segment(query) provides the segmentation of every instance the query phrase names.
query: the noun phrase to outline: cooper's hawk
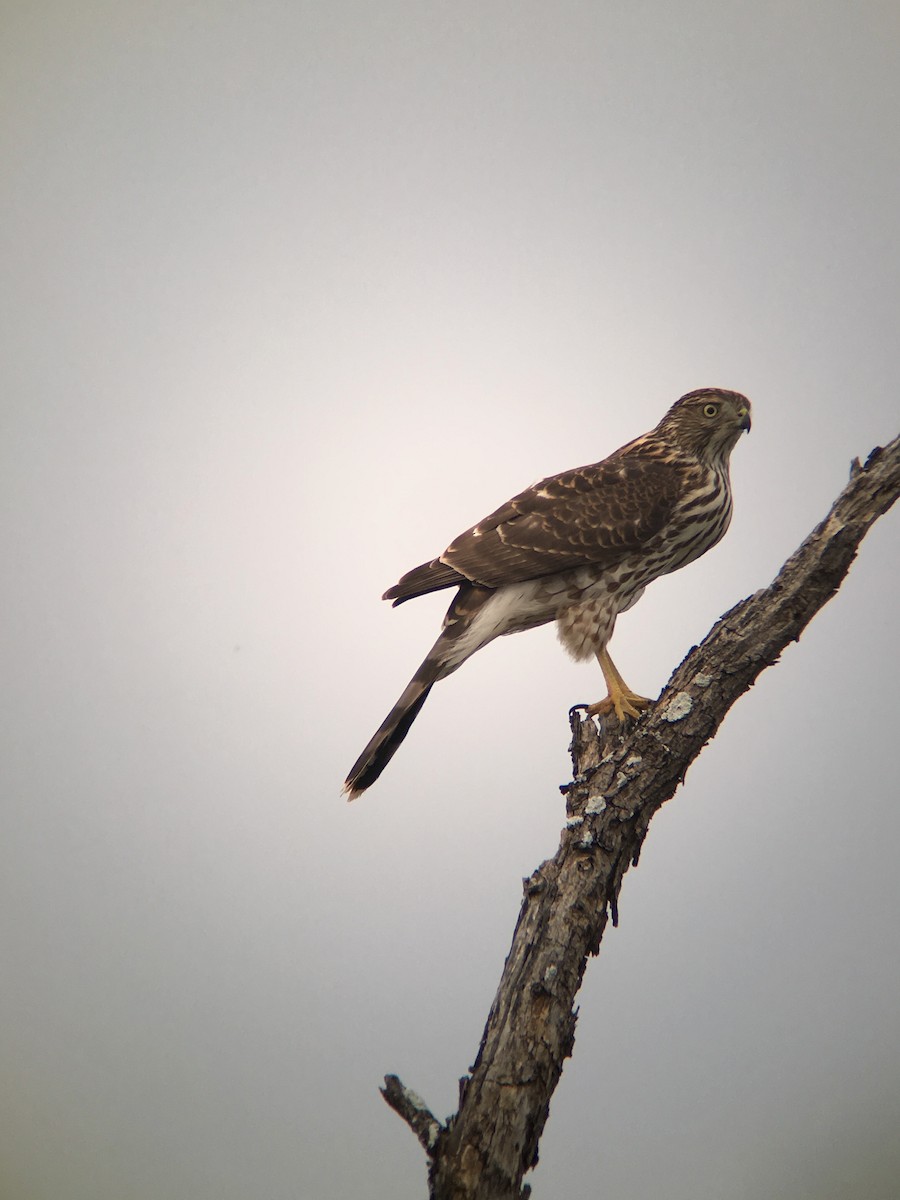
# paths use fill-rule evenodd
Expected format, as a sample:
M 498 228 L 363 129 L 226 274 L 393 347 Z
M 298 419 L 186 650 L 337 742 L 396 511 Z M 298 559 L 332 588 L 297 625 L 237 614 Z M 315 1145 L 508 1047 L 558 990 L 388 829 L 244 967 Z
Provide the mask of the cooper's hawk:
M 441 556 L 408 572 L 383 595 L 395 603 L 453 586 L 459 589 L 445 617 L 442 632 L 400 698 L 352 768 L 343 789 L 352 800 L 376 781 L 404 738 L 434 683 L 452 673 L 471 655 L 497 637 L 557 621 L 560 641 L 576 660 L 598 657 L 609 695 L 589 710 L 594 713 L 634 717 L 651 702 L 628 689 L 606 651 L 618 614 L 636 604 L 649 582 L 698 558 L 722 539 L 733 513 L 728 458 L 742 431 L 750 430 L 750 403 L 741 393 L 707 387 L 682 396 L 655 427 L 600 462 L 545 479 L 521 493 L 453 541 Z

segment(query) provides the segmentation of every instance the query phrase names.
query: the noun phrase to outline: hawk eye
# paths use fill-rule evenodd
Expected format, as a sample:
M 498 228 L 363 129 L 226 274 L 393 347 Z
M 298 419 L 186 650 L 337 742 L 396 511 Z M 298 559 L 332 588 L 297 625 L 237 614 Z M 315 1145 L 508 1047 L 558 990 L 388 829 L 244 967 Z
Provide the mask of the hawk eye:
M 716 417 L 718 410 L 718 405 L 711 403 L 709 403 L 704 406 L 704 415 L 708 418 Z

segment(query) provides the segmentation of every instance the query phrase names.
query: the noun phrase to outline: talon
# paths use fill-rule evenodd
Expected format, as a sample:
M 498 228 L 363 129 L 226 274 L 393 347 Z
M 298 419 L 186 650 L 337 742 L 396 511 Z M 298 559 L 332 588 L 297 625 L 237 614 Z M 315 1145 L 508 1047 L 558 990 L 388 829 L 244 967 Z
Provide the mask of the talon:
M 651 700 L 633 692 L 625 683 L 604 647 L 597 655 L 608 689 L 608 697 L 588 707 L 587 711 L 592 716 L 607 716 L 614 711 L 619 723 L 623 722 L 625 717 L 638 718 L 641 711 L 652 704 Z
M 631 718 L 638 718 L 641 711 L 652 705 L 652 700 L 629 691 L 619 692 L 587 707 L 588 714 L 592 716 L 607 716 L 614 711 L 617 718 L 621 723 L 626 715 Z

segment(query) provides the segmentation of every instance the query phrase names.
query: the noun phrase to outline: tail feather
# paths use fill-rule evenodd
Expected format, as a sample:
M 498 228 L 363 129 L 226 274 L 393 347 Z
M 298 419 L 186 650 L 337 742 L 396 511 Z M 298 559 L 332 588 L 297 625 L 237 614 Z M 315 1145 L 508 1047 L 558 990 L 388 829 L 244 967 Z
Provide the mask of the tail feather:
M 354 800 L 377 780 L 401 744 L 422 707 L 434 683 L 440 675 L 440 663 L 426 658 L 385 720 L 371 739 L 349 772 L 342 790 L 349 800 Z
M 371 739 L 349 773 L 342 792 L 352 801 L 377 780 L 401 744 L 424 703 L 434 683 L 452 673 L 483 645 L 505 631 L 499 623 L 488 624 L 479 637 L 472 634 L 479 614 L 495 594 L 491 589 L 467 583 L 461 586 L 444 619 L 444 628 L 428 655 L 385 720 Z M 386 595 L 395 594 L 400 584 Z M 425 567 L 408 574 L 414 576 Z

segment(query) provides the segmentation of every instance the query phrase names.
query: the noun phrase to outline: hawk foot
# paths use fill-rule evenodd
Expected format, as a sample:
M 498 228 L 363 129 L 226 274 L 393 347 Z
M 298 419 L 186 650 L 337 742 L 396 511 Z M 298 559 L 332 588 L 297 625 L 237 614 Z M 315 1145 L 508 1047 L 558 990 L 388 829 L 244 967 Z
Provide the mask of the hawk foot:
M 598 651 L 597 656 L 609 692 L 605 699 L 588 707 L 588 713 L 592 716 L 607 716 L 613 711 L 621 724 L 626 716 L 636 718 L 640 716 L 640 711 L 651 705 L 652 701 L 633 692 L 627 685 L 610 658 L 606 645 Z
M 650 699 L 636 694 L 628 690 L 622 691 L 617 689 L 604 699 L 587 707 L 588 714 L 592 716 L 607 716 L 614 711 L 619 723 L 624 721 L 625 716 L 636 718 L 640 716 L 640 712 L 653 704 Z

